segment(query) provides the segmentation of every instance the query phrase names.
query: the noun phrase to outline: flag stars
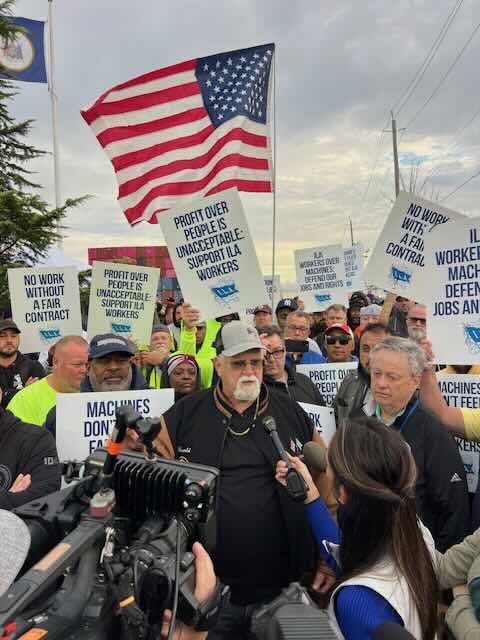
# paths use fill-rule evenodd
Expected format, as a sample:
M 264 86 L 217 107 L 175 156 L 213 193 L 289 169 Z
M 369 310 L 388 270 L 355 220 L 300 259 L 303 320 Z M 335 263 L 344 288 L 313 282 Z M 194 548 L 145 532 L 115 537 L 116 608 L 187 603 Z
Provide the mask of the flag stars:
M 217 58 L 216 65 L 215 64 L 216 68 L 218 68 L 222 65 L 221 64 L 220 62 Z
M 205 64 L 203 68 L 204 71 L 208 71 L 209 69 L 209 65 L 207 64 Z
M 210 73 L 210 75 L 212 78 L 216 77 L 216 72 L 212 70 Z

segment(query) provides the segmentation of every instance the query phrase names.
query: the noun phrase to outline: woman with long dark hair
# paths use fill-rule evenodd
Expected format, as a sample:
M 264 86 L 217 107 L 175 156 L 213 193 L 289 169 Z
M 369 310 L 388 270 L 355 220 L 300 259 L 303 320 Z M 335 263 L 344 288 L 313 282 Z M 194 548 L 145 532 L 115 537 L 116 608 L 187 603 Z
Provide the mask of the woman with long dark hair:
M 416 469 L 409 447 L 398 433 L 388 429 L 376 419 L 361 416 L 348 422 L 336 432 L 328 448 L 329 472 L 332 476 L 334 490 L 338 503 L 338 528 L 320 496 L 306 466 L 297 458 L 292 458 L 292 464 L 304 477 L 308 484 L 307 512 L 314 535 L 328 562 L 336 570 L 337 580 L 330 604 L 331 623 L 340 638 L 360 640 L 370 638 L 374 629 L 387 621 L 402 625 L 417 639 L 434 640 L 437 626 L 437 580 L 434 565 L 435 551 L 432 537 L 418 519 L 414 498 Z M 277 464 L 277 479 L 284 484 L 287 466 L 283 461 Z

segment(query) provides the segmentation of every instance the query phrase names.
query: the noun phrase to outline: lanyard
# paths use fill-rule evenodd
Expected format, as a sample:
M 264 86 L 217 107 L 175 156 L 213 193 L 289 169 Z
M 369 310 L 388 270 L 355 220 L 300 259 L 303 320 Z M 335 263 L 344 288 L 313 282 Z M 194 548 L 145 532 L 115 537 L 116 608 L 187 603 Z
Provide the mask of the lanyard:
M 417 398 L 414 403 L 410 408 L 408 412 L 397 429 L 399 433 L 402 433 L 403 429 L 408 421 L 412 415 L 416 410 L 418 407 L 419 403 L 419 399 Z

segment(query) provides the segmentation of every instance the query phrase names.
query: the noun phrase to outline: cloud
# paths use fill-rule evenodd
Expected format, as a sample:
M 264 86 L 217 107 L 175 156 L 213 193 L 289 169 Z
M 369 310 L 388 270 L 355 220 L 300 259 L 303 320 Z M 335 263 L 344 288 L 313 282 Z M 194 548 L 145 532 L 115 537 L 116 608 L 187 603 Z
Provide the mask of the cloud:
M 298 248 L 347 242 L 347 220 L 351 216 L 355 237 L 368 248 L 374 244 L 394 199 L 391 136 L 387 130 L 378 145 L 381 130 L 389 127 L 389 111 L 403 93 L 427 53 L 451 8 L 451 0 L 381 2 L 377 0 L 353 0 L 291 3 L 286 0 L 212 0 L 207 3 L 196 0 L 148 0 L 135 4 L 122 0 L 87 1 L 82 3 L 55 2 L 56 79 L 58 99 L 63 197 L 89 193 L 95 197 L 68 216 L 65 249 L 76 257 L 85 261 L 88 246 L 160 244 L 163 240 L 159 226 L 143 225 L 130 229 L 116 202 L 117 187 L 110 163 L 79 114 L 80 109 L 113 85 L 147 71 L 201 55 L 272 41 L 276 42 L 276 158 L 277 267 L 284 281 L 294 282 L 293 253 Z M 479 104 L 476 51 L 479 43 L 475 39 L 437 95 L 406 131 L 400 131 L 424 103 L 480 18 L 478 7 L 473 3 L 462 7 L 425 77 L 397 118 L 402 175 L 408 185 L 411 164 L 418 164 L 419 180 L 432 174 L 427 183 L 428 193 L 437 198 L 446 195 L 476 171 L 480 148 L 480 118 L 472 123 L 461 136 L 458 144 L 447 150 L 459 129 L 470 120 Z M 40 146 L 51 150 L 51 129 L 48 97 L 44 86 L 22 84 L 13 109 L 18 118 L 36 118 L 31 139 Z M 272 195 L 241 194 L 263 270 L 271 272 Z M 480 180 L 471 182 L 443 204 L 478 216 Z M 37 162 L 38 177 L 50 202 L 54 199 L 51 156 Z M 42 19 L 37 0 L 18 0 L 17 14 Z

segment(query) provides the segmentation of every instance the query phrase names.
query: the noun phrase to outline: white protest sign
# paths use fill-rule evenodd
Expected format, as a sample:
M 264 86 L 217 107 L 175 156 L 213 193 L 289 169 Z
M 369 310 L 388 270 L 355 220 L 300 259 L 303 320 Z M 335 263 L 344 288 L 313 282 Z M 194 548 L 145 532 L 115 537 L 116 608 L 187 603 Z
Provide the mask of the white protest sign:
M 358 362 L 348 362 L 346 363 L 328 363 L 320 364 L 298 365 L 296 368 L 298 372 L 308 376 L 315 385 L 325 400 L 328 406 L 331 406 L 336 395 L 339 387 L 345 376 L 352 371 L 357 370 Z
M 93 264 L 89 306 L 87 334 L 90 338 L 98 334 L 110 333 L 119 334 L 140 344 L 149 344 L 150 340 L 156 297 L 158 281 L 160 273 L 160 269 L 133 265 L 95 261 Z
M 364 280 L 363 276 L 364 264 L 364 246 L 360 243 L 355 243 L 352 248 L 344 249 L 345 271 L 345 286 L 348 291 L 356 291 L 364 289 Z
M 75 267 L 50 267 L 48 268 L 22 268 L 8 269 L 8 279 L 13 318 L 21 332 L 21 350 L 26 353 L 46 351 L 61 338 L 67 335 L 82 335 L 79 292 L 78 271 Z
M 323 247 L 319 247 L 295 251 L 295 258 L 296 272 L 299 296 L 305 303 L 306 310 L 311 312 L 324 310 L 332 304 L 348 305 L 347 291 L 345 287 L 345 265 L 344 252 L 341 245 L 330 245 Z
M 269 302 L 259 264 L 239 195 L 237 189 L 229 189 L 218 194 L 194 200 L 187 205 L 162 213 L 159 220 L 184 298 L 201 312 L 203 318 L 212 318 L 236 312 L 244 313 L 246 309 Z
M 326 445 L 328 446 L 336 430 L 334 411 L 332 408 L 300 402 L 298 403 L 308 415 L 317 432 L 320 433 Z
M 428 334 L 433 346 L 436 362 L 470 364 L 480 363 L 480 219 L 468 219 L 468 218 L 449 226 L 448 235 L 440 229 L 426 238 L 425 255 L 428 272 L 428 279 L 425 283 L 423 299 L 427 306 L 427 321 Z
M 274 314 L 276 306 L 281 298 L 280 287 L 280 276 L 276 275 L 273 281 L 271 276 L 265 276 L 264 281 L 268 299 L 268 305 L 272 307 L 272 311 Z M 249 306 L 246 310 L 246 320 L 249 316 L 253 316 L 254 311 L 255 307 Z M 273 290 L 273 305 L 272 302 L 272 288 Z
M 174 404 L 174 389 L 148 389 L 131 391 L 78 393 L 58 394 L 56 405 L 56 444 L 60 460 L 83 460 L 97 448 L 105 445 L 115 423 L 115 409 L 128 403 L 136 411 L 146 417 L 159 417 Z
M 465 219 L 463 215 L 410 193 L 400 192 L 369 259 L 364 272 L 364 281 L 407 298 L 423 302 L 422 272 L 427 265 L 424 253 L 424 243 L 434 229 L 440 226 L 443 237 L 449 236 L 452 227 L 458 220 Z
M 268 304 L 272 306 L 272 310 L 275 311 L 275 308 L 281 298 L 281 293 L 280 276 L 276 274 L 272 280 L 272 276 L 265 276 L 264 279 L 265 284 L 268 298 Z M 272 293 L 273 295 L 273 303 L 272 300 Z
M 446 375 L 439 372 L 437 376 L 440 389 L 447 403 L 451 406 L 461 408 L 480 409 L 480 378 L 476 375 Z M 466 474 L 469 492 L 473 493 L 477 490 L 479 472 L 480 454 L 480 442 L 469 441 L 461 438 L 455 437 L 464 465 Z

